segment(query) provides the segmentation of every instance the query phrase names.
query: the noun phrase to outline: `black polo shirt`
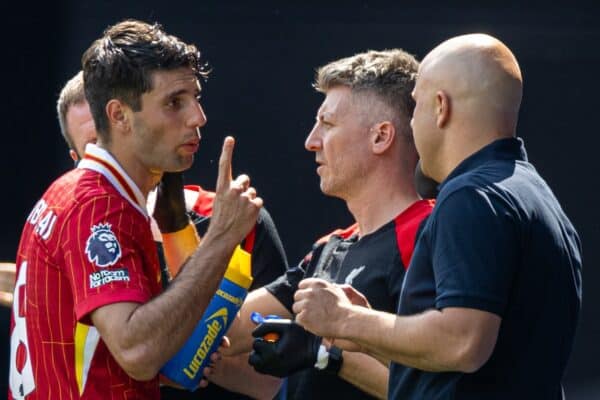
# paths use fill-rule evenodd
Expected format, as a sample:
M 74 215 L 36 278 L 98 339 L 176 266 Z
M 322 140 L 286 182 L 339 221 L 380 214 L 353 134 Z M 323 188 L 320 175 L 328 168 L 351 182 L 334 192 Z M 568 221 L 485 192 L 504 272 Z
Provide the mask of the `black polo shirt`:
M 560 382 L 571 350 L 581 302 L 581 247 L 578 235 L 547 184 L 528 161 L 522 140 L 511 138 L 495 141 L 463 161 L 441 185 L 436 205 L 417 242 L 401 293 L 398 315 L 413 315 L 432 308 L 459 307 L 478 309 L 493 313 L 502 318 L 496 346 L 489 360 L 475 373 L 468 374 L 455 372 L 433 373 L 391 364 L 389 398 L 398 399 L 560 399 L 562 390 Z

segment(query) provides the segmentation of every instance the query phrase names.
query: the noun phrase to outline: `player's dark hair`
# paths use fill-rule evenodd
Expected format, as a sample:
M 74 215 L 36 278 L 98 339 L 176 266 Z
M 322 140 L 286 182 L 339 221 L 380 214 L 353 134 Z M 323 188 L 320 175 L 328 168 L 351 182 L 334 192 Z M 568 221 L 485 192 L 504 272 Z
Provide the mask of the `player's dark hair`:
M 125 20 L 107 28 L 102 37 L 96 40 L 84 53 L 82 59 L 85 92 L 99 137 L 106 143 L 110 142 L 109 122 L 105 110 L 106 104 L 112 99 L 117 99 L 125 103 L 135 111 L 141 110 L 141 96 L 152 89 L 152 74 L 157 71 L 170 70 L 182 67 L 190 67 L 196 72 L 199 78 L 206 78 L 208 74 L 205 66 L 200 63 L 200 53 L 194 45 L 185 43 L 178 38 L 164 32 L 161 25 L 134 20 Z

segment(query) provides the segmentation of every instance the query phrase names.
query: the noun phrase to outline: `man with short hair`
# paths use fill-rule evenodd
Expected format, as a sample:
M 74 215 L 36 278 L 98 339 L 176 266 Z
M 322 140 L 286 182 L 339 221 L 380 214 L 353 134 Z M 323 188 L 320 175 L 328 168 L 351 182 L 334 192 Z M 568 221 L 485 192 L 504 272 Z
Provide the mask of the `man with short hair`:
M 249 334 L 254 328 L 249 316 L 252 311 L 292 318 L 293 296 L 299 282 L 306 277 L 320 277 L 340 285 L 352 285 L 362 290 L 373 308 L 392 312 L 396 309 L 404 275 L 413 251 L 414 242 L 423 222 L 432 210 L 432 201 L 419 199 L 413 180 L 417 156 L 409 123 L 414 105 L 411 95 L 418 65 L 414 57 L 399 49 L 362 53 L 327 64 L 318 70 L 315 86 L 326 97 L 318 111 L 315 124 L 305 143 L 306 149 L 315 153 L 321 190 L 327 195 L 343 198 L 356 221 L 351 227 L 337 230 L 318 241 L 305 259 L 273 283 L 250 293 L 241 310 L 241 316 L 230 330 L 231 352 L 245 351 L 252 345 Z M 291 375 L 289 397 L 300 399 L 359 399 L 386 396 L 388 368 L 372 357 L 356 352 L 341 352 L 332 343 L 309 334 L 296 324 L 281 325 L 274 321 L 261 324 L 253 334 L 258 337 L 249 362 L 260 372 L 281 376 Z M 260 338 L 271 331 L 276 331 L 280 338 L 273 342 Z M 226 379 L 226 375 L 218 376 L 218 365 L 213 380 Z
M 84 155 L 86 143 L 95 143 L 97 137 L 90 110 L 83 91 L 83 74 L 79 72 L 67 82 L 61 91 L 57 103 L 58 117 L 62 135 L 69 147 L 70 156 L 78 163 L 80 153 Z M 275 225 L 268 211 L 263 207 L 259 212 L 257 223 L 249 235 L 249 240 L 244 240 L 245 248 L 251 255 L 251 267 L 253 279 L 250 289 L 256 289 L 272 281 L 287 270 L 287 259 Z M 197 185 L 182 186 L 183 180 L 169 177 L 168 201 L 161 203 L 168 206 L 168 210 L 161 210 L 161 215 L 167 214 L 188 213 L 194 223 L 198 235 L 204 236 L 210 222 L 215 193 L 204 189 Z M 170 233 L 161 233 L 154 218 L 151 222 L 153 235 L 159 254 L 159 259 L 163 273 L 163 287 L 167 287 L 170 279 L 176 276 L 187 254 L 181 254 L 180 248 L 183 243 L 191 254 L 193 248 L 184 244 L 190 241 L 194 243 L 197 236 L 176 230 Z M 256 382 L 260 380 L 272 385 L 253 385 L 246 394 L 256 397 L 267 397 L 274 392 L 270 387 L 280 382 L 265 376 L 257 377 L 255 372 L 250 369 L 248 378 Z M 211 384 L 202 391 L 202 396 L 206 398 L 233 399 L 248 398 L 241 394 L 229 391 Z M 166 386 L 161 386 L 161 395 L 163 399 L 174 398 L 181 399 L 197 397 L 197 394 Z M 150 213 L 155 209 L 156 192 L 149 193 L 148 209 Z M 236 362 L 246 363 L 247 357 L 242 355 Z M 167 240 L 165 249 L 161 246 L 164 236 Z M 166 187 L 163 177 L 162 190 Z M 160 195 L 165 196 L 164 189 Z M 169 261 L 167 266 L 165 258 Z
M 371 310 L 352 292 L 352 298 L 323 280 L 307 280 L 300 283 L 294 306 L 298 322 L 315 334 L 332 337 L 341 345 L 345 339 L 357 343 L 361 349 L 391 360 L 389 399 L 563 399 L 561 380 L 572 348 L 581 302 L 581 244 L 577 233 L 548 186 L 528 161 L 522 139 L 515 137 L 522 92 L 522 76 L 517 60 L 508 47 L 497 39 L 483 33 L 454 37 L 437 46 L 422 61 L 413 95 L 416 105 L 411 123 L 424 174 L 441 183 L 436 205 L 420 236 L 404 282 L 397 315 Z
M 61 91 L 57 103 L 57 114 L 61 133 L 69 148 L 69 154 L 73 161 L 77 162 L 82 159 L 85 152 L 85 146 L 89 143 L 95 143 L 97 139 L 97 135 L 93 119 L 84 92 L 83 71 L 79 71 L 76 75 L 71 78 L 65 85 Z
M 59 178 L 49 188 L 27 218 L 17 257 L 17 279 L 11 329 L 10 398 L 72 398 L 101 399 L 112 398 L 159 399 L 158 371 L 182 346 L 197 324 L 220 281 L 233 251 L 255 224 L 262 202 L 244 174 L 232 181 L 231 162 L 234 140 L 226 137 L 220 160 L 216 194 L 211 224 L 201 243 L 166 291 L 162 291 L 159 263 L 146 209 L 146 196 L 157 185 L 165 171 L 178 172 L 190 167 L 199 143 L 199 128 L 207 122 L 197 98 L 200 91 L 199 78 L 204 75 L 198 49 L 164 32 L 159 25 L 127 20 L 110 27 L 86 51 L 82 60 L 86 97 L 89 101 L 98 135 L 97 145 L 89 144 L 78 167 Z M 183 229 L 194 233 L 194 227 L 187 221 Z

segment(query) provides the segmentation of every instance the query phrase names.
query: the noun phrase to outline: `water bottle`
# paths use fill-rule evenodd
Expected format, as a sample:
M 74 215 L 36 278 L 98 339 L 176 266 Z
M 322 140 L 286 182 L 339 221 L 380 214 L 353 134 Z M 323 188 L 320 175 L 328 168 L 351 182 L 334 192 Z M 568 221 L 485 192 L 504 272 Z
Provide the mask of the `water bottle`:
M 166 363 L 161 370 L 161 374 L 169 380 L 171 384 L 193 391 L 197 388 L 203 375 L 203 370 L 210 362 L 210 355 L 217 350 L 223 337 L 232 323 L 246 296 L 252 282 L 251 267 L 251 254 L 244 250 L 238 245 L 233 254 L 219 287 L 191 336 L 177 354 Z

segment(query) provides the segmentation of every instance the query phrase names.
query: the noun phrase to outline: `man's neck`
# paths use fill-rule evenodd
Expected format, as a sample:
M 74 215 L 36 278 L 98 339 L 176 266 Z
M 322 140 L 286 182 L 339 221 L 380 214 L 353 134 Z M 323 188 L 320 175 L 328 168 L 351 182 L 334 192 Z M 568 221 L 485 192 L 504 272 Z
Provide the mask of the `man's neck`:
M 109 152 L 133 181 L 146 199 L 148 198 L 148 193 L 159 183 L 163 173 L 154 173 L 141 163 L 137 157 L 129 152 L 126 146 L 116 146 L 111 143 L 111 145 L 99 145 L 105 150 Z
M 392 220 L 418 200 L 419 198 L 412 182 L 408 183 L 399 180 L 381 179 L 377 181 L 373 181 L 369 188 L 365 188 L 350 199 L 346 199 L 347 206 L 358 224 L 361 236 L 369 234 L 375 231 Z

